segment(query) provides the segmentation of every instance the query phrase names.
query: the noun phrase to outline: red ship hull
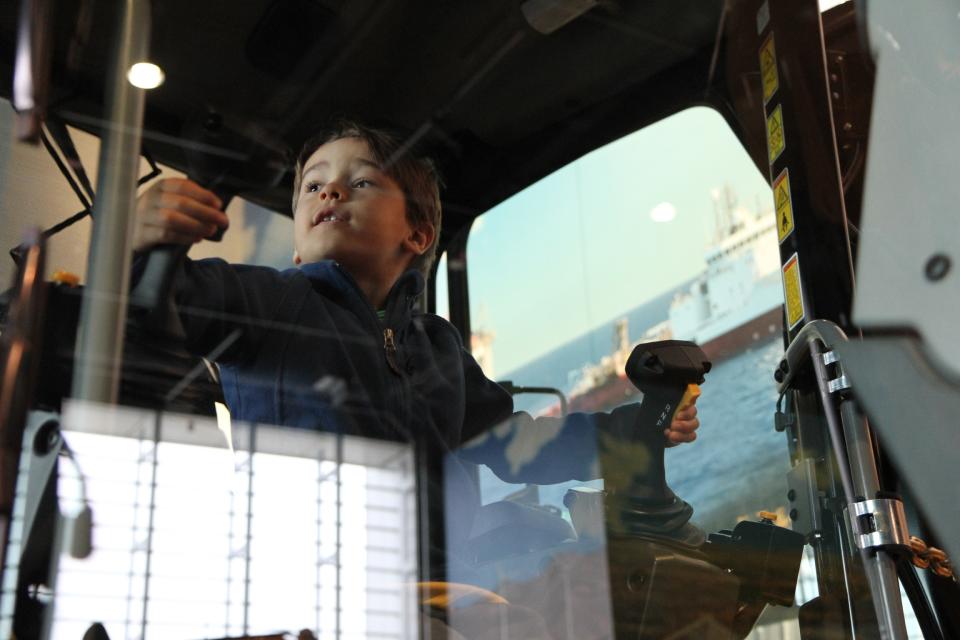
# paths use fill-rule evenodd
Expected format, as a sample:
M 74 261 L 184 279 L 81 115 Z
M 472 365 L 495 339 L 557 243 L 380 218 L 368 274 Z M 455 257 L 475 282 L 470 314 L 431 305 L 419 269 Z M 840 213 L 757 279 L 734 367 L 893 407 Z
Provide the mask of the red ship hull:
M 710 361 L 716 363 L 736 355 L 749 348 L 763 345 L 782 336 L 782 307 L 775 307 L 767 312 L 712 340 L 700 345 Z M 571 397 L 568 404 L 570 412 L 590 412 L 607 411 L 628 401 L 638 395 L 638 391 L 626 377 L 622 371 L 617 376 L 583 394 Z M 548 415 L 559 415 L 559 404 L 544 412 Z

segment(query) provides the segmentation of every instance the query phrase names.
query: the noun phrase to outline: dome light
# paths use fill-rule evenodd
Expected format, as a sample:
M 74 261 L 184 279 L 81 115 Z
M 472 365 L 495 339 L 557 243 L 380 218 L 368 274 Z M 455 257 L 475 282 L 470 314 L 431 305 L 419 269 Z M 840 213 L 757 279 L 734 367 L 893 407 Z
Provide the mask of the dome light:
M 162 69 L 158 66 L 152 63 L 144 62 L 139 62 L 131 66 L 127 74 L 128 81 L 134 86 L 146 90 L 157 88 L 165 81 L 165 75 Z

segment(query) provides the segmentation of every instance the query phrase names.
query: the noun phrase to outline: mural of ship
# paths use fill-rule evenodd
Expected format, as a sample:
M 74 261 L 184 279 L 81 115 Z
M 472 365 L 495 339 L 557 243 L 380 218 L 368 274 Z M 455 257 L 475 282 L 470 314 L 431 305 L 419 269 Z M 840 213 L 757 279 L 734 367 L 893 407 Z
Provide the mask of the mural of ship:
M 669 320 L 674 338 L 696 341 L 712 360 L 723 360 L 747 348 L 750 344 L 780 336 L 782 332 L 782 310 L 783 298 L 775 217 L 769 210 L 753 214 L 738 206 L 729 189 L 725 188 L 714 201 L 717 206 L 717 235 L 706 251 L 706 268 L 687 290 L 676 295 L 670 307 Z
M 612 352 L 596 363 L 589 364 L 572 373 L 575 381 L 570 391 L 569 410 L 590 412 L 608 410 L 632 399 L 638 393 L 624 375 L 624 365 L 633 348 L 640 343 L 674 338 L 692 341 L 700 345 L 712 361 L 719 362 L 754 346 L 765 344 L 782 336 L 782 291 L 775 217 L 770 210 L 751 212 L 738 205 L 730 189 L 724 188 L 713 195 L 717 221 L 715 238 L 708 246 L 705 255 L 706 267 L 685 290 L 677 291 L 670 305 L 668 319 L 647 329 L 637 341 L 630 342 L 626 318 L 615 321 Z M 559 406 L 545 410 L 546 415 L 559 414 Z

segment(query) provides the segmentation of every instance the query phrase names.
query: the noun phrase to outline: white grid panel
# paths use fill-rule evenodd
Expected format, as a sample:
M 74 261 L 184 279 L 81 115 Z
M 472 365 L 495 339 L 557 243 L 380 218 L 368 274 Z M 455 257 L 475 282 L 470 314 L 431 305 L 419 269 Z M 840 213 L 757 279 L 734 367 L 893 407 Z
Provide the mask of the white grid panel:
M 72 404 L 64 414 L 65 436 L 86 478 L 86 493 L 94 514 L 94 553 L 85 561 L 62 556 L 56 592 L 52 638 L 77 639 L 94 620 L 103 623 L 112 638 L 216 638 L 311 629 L 319 639 L 416 638 L 417 619 L 413 584 L 417 577 L 412 452 L 407 445 L 352 438 L 263 426 L 234 425 L 232 452 L 212 419 L 162 414 L 125 408 Z

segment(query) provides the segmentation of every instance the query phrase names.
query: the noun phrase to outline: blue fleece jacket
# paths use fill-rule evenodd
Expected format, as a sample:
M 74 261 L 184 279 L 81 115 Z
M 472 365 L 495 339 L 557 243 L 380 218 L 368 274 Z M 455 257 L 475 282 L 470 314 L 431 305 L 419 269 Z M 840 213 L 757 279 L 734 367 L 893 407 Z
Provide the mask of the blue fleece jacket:
M 416 270 L 405 273 L 389 292 L 382 321 L 350 275 L 332 260 L 283 271 L 257 266 L 235 265 L 216 259 L 185 262 L 175 287 L 175 296 L 191 352 L 207 355 L 239 328 L 239 336 L 218 359 L 225 398 L 235 419 L 410 442 L 423 436 L 471 461 L 488 465 L 500 478 L 512 482 L 548 483 L 597 477 L 597 429 L 634 428 L 637 406 L 627 406 L 608 414 L 573 414 L 563 421 L 514 413 L 511 395 L 487 377 L 464 347 L 458 331 L 443 318 L 414 311 L 414 303 L 423 290 L 423 278 Z

